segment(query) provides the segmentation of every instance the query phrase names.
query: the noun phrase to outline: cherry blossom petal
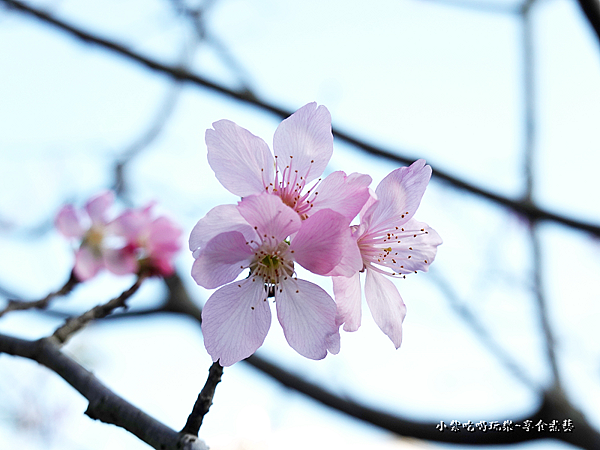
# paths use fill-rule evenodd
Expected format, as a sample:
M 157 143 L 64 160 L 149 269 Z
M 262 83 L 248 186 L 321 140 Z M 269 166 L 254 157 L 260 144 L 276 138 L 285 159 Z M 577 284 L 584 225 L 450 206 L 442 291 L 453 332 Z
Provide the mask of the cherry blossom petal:
M 295 260 L 304 267 L 314 273 L 321 275 L 325 275 L 332 271 L 340 261 L 344 252 L 351 251 L 352 239 L 349 238 L 349 231 L 346 218 L 340 214 L 328 209 L 319 211 L 304 221 L 298 232 L 291 241 L 290 250 L 294 255 Z
M 336 305 L 332 298 L 320 287 L 307 281 L 290 278 L 279 284 L 279 288 L 276 292 L 276 299 L 277 315 L 287 341 L 292 348 L 305 357 L 317 360 L 325 357 L 330 346 L 335 352 L 335 334 L 339 334 L 338 327 L 335 322 L 336 312 Z
M 359 213 L 359 215 L 361 218 L 365 216 L 367 212 L 371 207 L 377 200 L 377 196 L 375 192 L 370 188 L 369 189 L 369 196 L 367 200 Z
M 200 250 L 198 256 L 193 265 L 191 273 L 197 284 L 206 288 L 211 289 L 216 288 L 232 281 L 241 273 L 243 269 L 248 267 L 254 255 L 242 233 L 235 231 L 230 231 L 218 235 L 209 241 L 204 248 Z
M 124 275 L 137 273 L 139 269 L 139 262 L 134 252 L 129 247 L 119 249 L 115 248 L 105 249 L 103 255 L 104 264 L 110 272 L 116 275 Z
M 394 258 L 388 258 L 386 265 L 392 269 L 397 273 L 408 274 L 419 270 L 427 272 L 430 264 L 434 261 L 437 251 L 437 247 L 442 244 L 442 240 L 436 231 L 424 223 L 412 219 L 403 225 L 403 229 L 410 234 L 408 238 L 403 238 L 401 246 L 395 246 L 393 250 Z
M 301 220 L 296 212 L 288 206 L 277 196 L 264 193 L 266 194 L 254 195 L 243 198 L 238 205 L 238 209 L 243 218 L 255 229 L 262 240 L 271 240 L 276 243 L 281 242 L 300 228 Z
M 164 254 L 172 254 L 176 252 L 180 249 L 180 244 L 179 239 L 182 233 L 181 229 L 174 224 L 170 219 L 164 216 L 160 216 L 150 223 L 148 232 L 147 245 L 151 254 L 158 256 L 157 253 Z
M 129 241 L 136 241 L 142 232 L 148 225 L 148 220 L 145 214 L 141 210 L 135 209 L 126 210 L 109 224 L 111 231 L 125 238 Z
M 270 305 L 267 300 L 264 284 L 247 279 L 242 281 L 229 284 L 216 291 L 207 301 L 202 312 L 202 328 L 205 346 L 213 361 L 218 361 L 223 366 L 229 366 L 253 354 L 262 345 L 270 327 L 271 319 Z
M 357 331 L 361 324 L 361 286 L 359 273 L 357 272 L 351 277 L 332 277 L 334 294 L 337 307 L 337 312 L 336 323 L 339 325 L 344 324 L 343 330 L 348 332 Z
M 85 208 L 93 224 L 107 224 L 106 213 L 112 205 L 114 201 L 114 193 L 111 191 L 106 191 L 92 198 L 86 203 Z
M 337 276 L 350 277 L 362 269 L 364 264 L 362 259 L 360 250 L 358 246 L 356 238 L 353 235 L 351 227 L 347 227 L 342 232 L 345 236 L 345 242 L 342 247 L 343 248 L 342 255 L 340 260 L 331 271 L 326 274 L 328 276 Z
M 292 174 L 295 171 L 308 182 L 318 178 L 324 171 L 332 155 L 333 149 L 333 137 L 331 129 L 331 115 L 325 106 L 319 106 L 314 102 L 304 106 L 289 117 L 281 122 L 275 132 L 273 140 L 273 148 L 279 171 L 289 170 Z M 285 168 L 289 165 L 289 169 Z
M 415 214 L 430 179 L 432 171 L 430 166 L 425 165 L 425 160 L 420 159 L 408 167 L 404 167 L 394 170 L 383 179 L 376 189 L 376 194 L 378 199 L 366 213 L 364 219 L 370 226 L 371 230 L 377 229 L 385 224 L 389 225 L 393 222 L 397 226 L 407 222 Z
M 313 214 L 319 210 L 328 208 L 345 216 L 350 222 L 354 219 L 370 196 L 368 187 L 372 180 L 369 175 L 357 173 L 353 173 L 347 176 L 344 171 L 336 171 L 327 176 L 319 185 L 317 191 L 311 212 Z
M 91 249 L 85 246 L 78 249 L 75 254 L 74 275 L 81 281 L 85 281 L 95 276 L 103 267 L 103 263 L 101 259 L 96 258 Z
M 86 231 L 80 222 L 80 218 L 73 205 L 64 205 L 55 218 L 55 226 L 62 235 L 68 238 L 82 238 Z
M 328 352 L 332 354 L 336 355 L 339 353 L 341 346 L 341 337 L 338 329 L 338 331 L 337 332 L 327 337 L 326 343 L 327 349 Z
M 247 130 L 228 120 L 221 120 L 213 123 L 214 129 L 207 129 L 205 138 L 208 149 L 208 161 L 217 178 L 225 188 L 234 194 L 243 197 L 264 192 L 266 187 L 273 183 L 274 171 L 274 160 L 267 144 L 260 138 L 254 135 Z
M 396 348 L 400 347 L 402 340 L 402 323 L 406 314 L 406 307 L 394 283 L 385 276 L 367 268 L 366 272 L 365 291 L 365 297 L 375 322 L 379 327 L 392 341 Z
M 219 234 L 229 231 L 239 231 L 249 240 L 256 238 L 256 233 L 248 223 L 241 215 L 238 209 L 237 205 L 219 205 L 210 210 L 204 217 L 197 222 L 190 235 L 189 243 L 189 247 L 192 252 L 195 252 L 213 238 Z

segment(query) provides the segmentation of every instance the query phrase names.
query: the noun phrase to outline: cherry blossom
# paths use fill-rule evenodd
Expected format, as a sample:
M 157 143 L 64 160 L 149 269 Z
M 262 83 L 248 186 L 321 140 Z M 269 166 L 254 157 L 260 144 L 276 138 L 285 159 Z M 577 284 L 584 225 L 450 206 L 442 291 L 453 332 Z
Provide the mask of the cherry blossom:
M 104 268 L 117 275 L 134 274 L 145 274 L 166 276 L 173 273 L 173 259 L 180 246 L 179 238 L 182 232 L 174 223 L 164 216 L 154 217 L 152 213 L 153 204 L 141 209 L 128 209 L 115 219 L 109 218 L 108 213 L 114 202 L 114 194 L 109 190 L 91 198 L 80 212 L 72 205 L 65 205 L 56 216 L 55 225 L 58 231 L 66 237 L 81 242 L 75 253 L 74 275 L 82 282 L 91 278 Z
M 105 238 L 108 232 L 109 221 L 107 214 L 114 201 L 114 194 L 110 191 L 106 191 L 91 198 L 81 211 L 69 204 L 64 206 L 58 213 L 55 219 L 55 226 L 60 233 L 67 238 L 80 240 L 81 244 L 75 254 L 74 274 L 82 282 L 95 276 L 105 266 L 104 257 L 104 250 Z
M 132 273 L 165 276 L 172 275 L 174 271 L 173 260 L 181 245 L 180 243 L 181 229 L 165 216 L 154 217 L 152 210 L 154 203 L 143 208 L 126 210 L 111 223 L 111 228 L 117 237 L 125 240 L 124 244 L 115 248 L 109 248 L 106 252 L 105 262 L 107 269 L 118 275 Z
M 339 352 L 339 326 L 336 322 L 336 304 L 329 294 L 315 284 L 297 278 L 294 267 L 296 262 L 313 273 L 324 275 L 332 271 L 342 258 L 345 248 L 351 242 L 348 218 L 330 209 L 321 209 L 302 221 L 296 211 L 284 203 L 279 196 L 264 194 L 245 196 L 237 205 L 221 205 L 210 211 L 194 228 L 190 237 L 190 248 L 196 258 L 192 268 L 192 276 L 199 285 L 211 289 L 221 287 L 208 298 L 202 313 L 202 324 L 205 346 L 212 359 L 226 367 L 253 354 L 263 343 L 271 324 L 271 313 L 268 297 L 274 297 L 278 319 L 290 346 L 306 358 L 321 359 L 329 353 Z M 235 281 L 246 268 L 250 274 L 244 279 Z
M 363 270 L 366 274 L 365 287 L 365 298 L 375 321 L 380 328 L 392 341 L 397 349 L 402 343 L 402 323 L 406 314 L 406 307 L 394 283 L 385 276 L 405 278 L 407 274 L 428 270 L 436 255 L 437 247 L 442 241 L 438 234 L 426 224 L 415 220 L 414 216 L 431 176 L 431 168 L 422 160 L 418 160 L 408 167 L 403 167 L 393 171 L 382 180 L 375 192 L 375 196 L 368 200 L 361 212 L 361 224 L 352 227 L 353 237 L 357 243 L 363 263 Z M 333 283 L 335 298 L 338 305 L 338 314 L 337 323 L 346 331 L 356 331 L 361 325 L 361 286 L 359 272 L 349 277 L 333 276 Z
M 275 132 L 273 140 L 274 158 L 265 141 L 229 120 L 221 120 L 213 123 L 214 129 L 206 130 L 206 142 L 208 149 L 208 161 L 222 185 L 234 194 L 243 197 L 265 192 L 279 196 L 285 204 L 292 208 L 304 219 L 322 209 L 330 209 L 343 215 L 350 221 L 356 216 L 369 196 L 368 187 L 371 181 L 371 176 L 355 173 L 347 175 L 342 171 L 334 172 L 321 181 L 321 177 L 333 153 L 333 139 L 330 114 L 325 106 L 318 106 L 314 102 L 306 105 L 281 122 Z

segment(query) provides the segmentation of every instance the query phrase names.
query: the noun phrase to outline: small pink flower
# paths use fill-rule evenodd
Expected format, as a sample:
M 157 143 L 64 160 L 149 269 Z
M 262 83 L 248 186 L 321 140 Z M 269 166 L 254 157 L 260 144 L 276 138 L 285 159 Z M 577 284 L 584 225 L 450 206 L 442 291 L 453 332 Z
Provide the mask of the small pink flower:
M 278 318 L 289 345 L 306 358 L 322 359 L 330 352 L 339 352 L 339 327 L 336 323 L 336 305 L 332 298 L 319 286 L 296 277 L 294 262 L 317 274 L 326 275 L 339 263 L 349 241 L 348 220 L 342 215 L 329 209 L 322 209 L 302 221 L 296 211 L 288 206 L 277 196 L 265 194 L 246 196 L 238 205 L 222 205 L 211 210 L 194 228 L 190 237 L 190 247 L 196 259 L 192 269 L 192 276 L 199 285 L 210 289 L 223 286 L 211 295 L 202 312 L 202 326 L 205 345 L 209 354 L 223 366 L 228 366 L 253 354 L 262 344 L 270 327 L 271 315 L 268 297 L 274 295 Z M 233 281 L 246 269 L 250 270 L 249 276 L 243 280 Z
M 221 120 L 213 123 L 214 129 L 206 130 L 206 142 L 208 149 L 208 160 L 217 178 L 230 192 L 241 197 L 267 192 L 279 196 L 285 204 L 292 208 L 304 219 L 322 209 L 330 209 L 343 215 L 350 221 L 355 217 L 369 197 L 368 186 L 371 181 L 371 176 L 355 173 L 348 176 L 342 171 L 333 172 L 321 182 L 320 178 L 333 153 L 333 137 L 331 129 L 331 117 L 326 107 L 309 103 L 281 122 L 274 134 L 273 142 L 274 158 L 265 142 L 245 129 L 228 120 Z
M 111 228 L 115 235 L 125 240 L 124 245 L 117 248 L 107 249 L 105 262 L 108 270 L 118 275 L 147 272 L 153 275 L 168 276 L 174 273 L 173 261 L 175 254 L 180 250 L 180 243 L 181 229 L 165 216 L 154 218 L 152 211 L 153 203 L 144 208 L 127 210 L 111 223 Z
M 104 246 L 108 223 L 107 213 L 114 201 L 114 194 L 109 190 L 89 199 L 82 211 L 76 210 L 73 205 L 66 205 L 60 210 L 55 219 L 55 226 L 59 232 L 68 238 L 81 240 L 81 244 L 75 255 L 74 273 L 81 282 L 94 277 L 104 266 Z
M 413 217 L 419 205 L 431 176 L 431 168 L 421 159 L 408 166 L 393 171 L 381 181 L 375 192 L 377 198 L 370 199 L 364 206 L 360 225 L 353 227 L 353 236 L 358 245 L 366 273 L 365 290 L 365 298 L 375 321 L 380 328 L 392 341 L 397 349 L 402 344 L 402 325 L 406 312 L 406 307 L 396 287 L 385 275 L 392 277 L 401 277 L 419 270 L 426 272 L 436 256 L 437 246 L 443 243 L 437 232 L 424 223 L 416 221 Z M 338 325 L 344 324 L 344 331 L 355 331 L 360 327 L 361 315 L 361 289 L 359 272 L 350 277 L 333 276 L 334 293 L 338 307 Z

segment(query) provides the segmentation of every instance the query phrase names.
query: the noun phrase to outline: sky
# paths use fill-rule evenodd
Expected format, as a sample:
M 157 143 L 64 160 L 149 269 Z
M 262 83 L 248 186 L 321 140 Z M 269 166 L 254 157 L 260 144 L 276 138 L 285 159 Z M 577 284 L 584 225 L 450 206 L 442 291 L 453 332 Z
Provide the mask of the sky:
M 58 16 L 170 64 L 184 63 L 200 74 L 235 88 L 247 82 L 259 97 L 294 110 L 313 100 L 328 107 L 335 127 L 414 159 L 418 158 L 476 184 L 516 199 L 524 193 L 523 65 L 519 16 L 425 0 L 298 2 L 219 0 L 206 13 L 208 41 L 192 47 L 192 32 L 164 1 L 62 2 L 36 1 Z M 436 229 L 444 240 L 431 271 L 396 283 L 408 308 L 402 346 L 398 351 L 377 328 L 365 307 L 361 329 L 355 333 L 343 333 L 341 354 L 318 362 L 306 360 L 290 349 L 275 321 L 260 353 L 340 394 L 418 420 L 499 420 L 519 417 L 535 407 L 536 394 L 507 371 L 476 333 L 469 329 L 439 286 L 449 285 L 463 306 L 471 310 L 495 339 L 540 386 L 551 380 L 531 288 L 531 252 L 524 221 L 501 208 L 461 193 L 433 178 L 416 216 Z M 112 162 L 148 128 L 171 93 L 169 80 L 109 52 L 82 43 L 23 15 L 0 11 L 0 285 L 28 298 L 39 298 L 63 284 L 72 266 L 72 250 L 49 223 L 64 202 L 80 204 L 112 182 Z M 597 132 L 600 115 L 600 46 L 574 1 L 537 0 L 532 11 L 535 99 L 534 200 L 549 210 L 600 224 Z M 173 428 L 181 428 L 211 365 L 196 323 L 176 317 L 157 318 L 97 324 L 78 334 L 64 349 L 121 395 Z M 459 448 L 401 439 L 333 412 L 283 388 L 246 365 L 228 367 L 200 434 L 213 449 L 256 448 Z M 132 198 L 137 206 L 156 199 L 159 209 L 179 221 L 186 237 L 198 220 L 215 205 L 239 201 L 219 184 L 207 163 L 203 132 L 222 117 L 232 120 L 270 143 L 279 118 L 205 90 L 184 84 L 162 133 L 128 167 Z M 600 347 L 597 335 L 600 290 L 598 241 L 553 223 L 540 226 L 545 291 L 566 393 L 596 427 L 600 425 Z M 140 440 L 115 427 L 95 423 L 82 414 L 87 403 L 55 375 L 30 362 L 1 355 L 0 364 L 0 442 L 0 448 L 147 448 Z M 103 274 L 57 304 L 59 310 L 83 311 L 124 291 L 134 280 Z M 338 170 L 371 174 L 374 188 L 396 165 L 369 157 L 337 139 L 327 173 Z M 15 313 L 0 319 L 0 332 L 33 339 L 50 334 L 62 321 L 31 313 Z M 159 283 L 148 283 L 132 301 L 132 308 L 158 303 L 164 293 Z M 185 242 L 176 263 L 180 274 L 188 275 L 193 260 Z M 211 294 L 186 277 L 187 286 L 200 306 Z M 571 448 L 564 444 L 542 442 L 510 447 L 520 449 Z M 219 46 L 225 47 L 242 70 L 232 71 Z M 331 292 L 330 281 L 315 277 L 324 288 Z

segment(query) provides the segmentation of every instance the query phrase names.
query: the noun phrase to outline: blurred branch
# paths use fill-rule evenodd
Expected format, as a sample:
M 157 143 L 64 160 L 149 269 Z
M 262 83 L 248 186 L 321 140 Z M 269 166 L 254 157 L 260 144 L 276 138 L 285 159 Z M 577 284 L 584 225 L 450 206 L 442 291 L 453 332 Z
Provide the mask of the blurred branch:
M 208 412 L 213 400 L 217 384 L 221 381 L 221 377 L 223 372 L 223 368 L 218 362 L 214 362 L 209 370 L 209 375 L 205 384 L 198 397 L 191 414 L 190 414 L 184 427 L 181 431 L 181 433 L 193 435 L 197 436 L 204 417 Z
M 38 362 L 58 374 L 90 402 L 85 412 L 90 418 L 121 427 L 133 434 L 155 449 L 168 450 L 208 450 L 203 441 L 194 436 L 178 433 L 139 409 L 114 393 L 104 385 L 91 373 L 65 354 L 47 338 L 35 341 L 31 341 L 0 334 L 0 353 L 27 358 Z
M 126 301 L 138 290 L 145 278 L 143 275 L 140 275 L 132 286 L 117 297 L 104 304 L 94 307 L 78 317 L 68 319 L 64 325 L 57 329 L 49 339 L 60 345 L 64 344 L 72 335 L 81 329 L 91 321 L 103 318 L 111 314 L 114 309 L 121 307 L 126 307 Z
M 124 174 L 127 163 L 128 164 L 154 141 L 161 133 L 169 118 L 172 114 L 179 98 L 182 88 L 181 82 L 176 82 L 168 91 L 164 100 L 158 108 L 156 116 L 147 130 L 126 148 L 115 163 L 115 180 L 112 188 L 119 197 L 123 198 L 126 194 L 127 190 L 125 178 Z
M 432 281 L 437 284 L 445 297 L 448 300 L 453 311 L 457 313 L 479 338 L 481 344 L 487 348 L 514 377 L 530 388 L 540 393 L 544 392 L 542 387 L 525 372 L 519 365 L 493 338 L 487 330 L 463 302 L 462 303 L 448 281 L 436 272 L 431 269 L 430 273 Z
M 428 1 L 436 4 L 437 5 L 443 5 L 476 11 L 497 14 L 499 13 L 504 14 L 518 14 L 519 8 L 512 5 L 496 1 L 484 0 L 420 0 L 423 1 Z
M 583 12 L 588 20 L 594 31 L 598 39 L 600 40 L 600 1 L 596 0 L 577 0 Z
M 205 18 L 207 13 L 215 4 L 217 0 L 207 0 L 195 8 L 188 7 L 183 0 L 170 0 L 170 2 L 177 13 L 189 20 L 194 31 L 197 39 L 207 44 L 213 48 L 220 57 L 222 62 L 236 75 L 242 91 L 252 96 L 252 92 L 249 73 L 245 70 L 239 62 L 231 53 L 227 47 L 215 36 L 210 33 L 206 24 Z
M 33 301 L 24 301 L 11 299 L 5 309 L 0 311 L 0 317 L 9 312 L 13 311 L 31 309 L 33 308 L 38 309 L 42 309 L 47 308 L 51 300 L 59 296 L 64 296 L 70 293 L 77 284 L 80 282 L 72 271 L 70 277 L 63 287 L 56 291 L 49 294 L 42 299 Z
M 192 73 L 179 67 L 169 66 L 130 50 L 124 46 L 97 36 L 67 23 L 37 9 L 15 0 L 0 0 L 6 5 L 50 24 L 88 43 L 98 45 L 135 61 L 150 69 L 164 74 L 174 79 L 188 82 L 195 85 L 204 87 L 229 97 L 255 106 L 282 118 L 287 117 L 293 113 L 276 105 L 260 100 L 246 90 L 234 90 Z M 599 236 L 600 236 L 600 226 L 548 211 L 523 200 L 516 200 L 493 192 L 468 182 L 439 169 L 434 169 L 434 177 L 447 183 L 456 188 L 470 193 L 504 206 L 525 217 L 532 220 L 539 220 L 552 221 Z M 380 157 L 389 161 L 405 165 L 412 163 L 415 158 L 401 156 L 390 150 L 375 146 L 334 128 L 334 135 L 340 140 L 357 147 L 369 154 Z
M 533 202 L 534 195 L 534 164 L 536 147 L 535 142 L 536 132 L 535 95 L 534 49 L 532 23 L 531 18 L 532 8 L 537 0 L 527 0 L 523 5 L 521 11 L 522 42 L 523 50 L 523 77 L 525 126 L 524 169 L 526 180 L 524 199 L 528 202 Z M 560 375 L 555 350 L 555 342 L 547 311 L 547 300 L 544 293 L 541 246 L 537 219 L 529 218 L 529 237 L 531 244 L 534 297 L 538 308 L 540 321 L 545 344 L 546 353 L 553 377 L 551 389 L 561 390 Z

